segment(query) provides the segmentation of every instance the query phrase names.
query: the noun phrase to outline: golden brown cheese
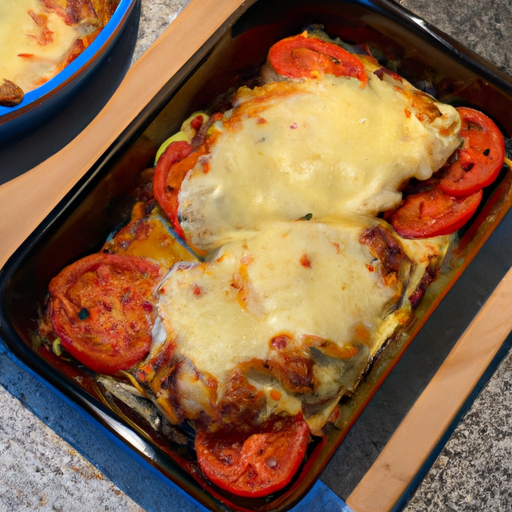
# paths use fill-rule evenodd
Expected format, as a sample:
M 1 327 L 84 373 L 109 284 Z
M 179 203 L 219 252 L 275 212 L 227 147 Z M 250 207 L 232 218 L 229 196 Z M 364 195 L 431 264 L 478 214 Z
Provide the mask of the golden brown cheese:
M 167 269 L 178 261 L 196 261 L 197 259 L 188 249 L 181 245 L 173 234 L 167 221 L 162 217 L 158 208 L 155 208 L 146 216 L 143 203 L 137 203 L 133 211 L 131 221 L 104 244 L 102 251 L 112 253 L 151 258 Z
M 309 214 L 319 220 L 351 214 L 374 214 L 393 208 L 401 200 L 400 185 L 409 178 L 428 179 L 459 145 L 458 131 L 461 120 L 453 107 L 439 103 L 407 84 L 369 72 L 369 81 L 364 88 L 357 79 L 327 75 L 320 78 L 289 82 L 274 82 L 252 90 L 243 88 L 239 90 L 234 108 L 226 113 L 214 126 L 215 135 L 208 154 L 202 157 L 185 178 L 179 194 L 179 216 L 186 236 L 193 246 L 208 251 L 237 236 L 242 231 L 258 228 L 262 223 L 275 220 L 294 220 Z
M 44 8 L 40 0 L 1 0 L 0 5 L 0 77 L 9 79 L 14 82 L 26 92 L 30 91 L 54 75 L 61 62 L 66 59 L 70 49 L 79 36 L 78 32 L 72 27 L 67 25 L 57 13 L 47 13 L 47 27 L 53 34 L 52 42 L 41 44 L 41 35 L 42 29 L 30 14 L 31 10 L 35 16 L 43 14 Z
M 263 391 L 267 401 L 258 413 L 264 417 L 284 411 L 293 415 L 303 408 L 313 430 L 318 430 L 343 393 L 352 390 L 372 357 L 411 312 L 407 297 L 422 277 L 427 263 L 434 257 L 442 258 L 448 244 L 448 236 L 403 245 L 386 223 L 367 217 L 354 217 L 332 223 L 300 222 L 279 222 L 266 225 L 262 230 L 223 246 L 212 261 L 199 264 L 184 264 L 173 267 L 161 286 L 158 309 L 160 320 L 155 328 L 153 355 L 166 343 L 173 342 L 173 361 L 186 361 L 189 371 L 178 371 L 172 378 L 172 391 L 166 386 L 167 403 L 179 403 L 178 421 L 186 417 L 194 420 L 204 411 L 213 416 L 238 372 L 256 389 Z M 376 225 L 403 248 L 404 254 L 397 271 L 390 273 L 361 238 L 363 232 Z M 303 365 L 311 364 L 311 371 L 303 380 L 301 392 L 289 382 L 299 377 L 287 375 L 286 354 L 304 357 Z M 307 409 L 317 405 L 314 415 Z

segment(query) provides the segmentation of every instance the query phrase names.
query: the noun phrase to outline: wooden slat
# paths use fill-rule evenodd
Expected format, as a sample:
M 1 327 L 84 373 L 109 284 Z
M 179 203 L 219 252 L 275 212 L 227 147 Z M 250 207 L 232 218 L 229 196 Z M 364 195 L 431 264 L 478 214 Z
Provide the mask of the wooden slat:
M 509 270 L 503 279 L 456 344 L 445 361 L 409 412 L 366 475 L 348 498 L 346 503 L 356 512 L 383 512 L 391 510 L 403 494 L 445 432 L 498 351 L 503 342 L 512 330 L 512 270 Z
M 49 213 L 168 81 L 221 26 L 243 2 L 243 0 L 192 0 L 150 48 L 129 71 L 118 89 L 96 118 L 72 141 L 59 152 L 28 172 L 0 187 L 0 266 L 4 265 L 9 257 Z

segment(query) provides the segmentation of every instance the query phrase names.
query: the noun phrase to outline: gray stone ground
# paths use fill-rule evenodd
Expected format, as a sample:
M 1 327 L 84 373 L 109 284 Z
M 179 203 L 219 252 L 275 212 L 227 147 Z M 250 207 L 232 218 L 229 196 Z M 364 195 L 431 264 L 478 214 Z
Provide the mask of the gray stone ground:
M 133 61 L 137 60 L 142 54 L 169 25 L 189 2 L 189 0 L 142 0 L 142 5 L 141 20 L 139 28 L 138 41 L 134 53 Z
M 13 397 L 2 387 L 0 391 L 0 409 L 10 411 L 9 416 L 3 418 L 0 428 L 0 512 L 50 511 L 75 512 L 94 511 L 115 511 L 138 512 L 144 510 L 124 494 L 98 470 L 42 422 L 30 413 L 17 399 Z

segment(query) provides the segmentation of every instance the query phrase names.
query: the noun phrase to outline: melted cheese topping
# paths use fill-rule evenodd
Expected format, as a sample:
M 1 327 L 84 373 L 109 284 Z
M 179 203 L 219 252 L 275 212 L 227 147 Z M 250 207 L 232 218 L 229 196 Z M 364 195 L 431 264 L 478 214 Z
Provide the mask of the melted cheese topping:
M 67 25 L 61 17 L 55 13 L 49 13 L 40 0 L 0 0 L 0 79 L 6 78 L 14 82 L 26 92 L 36 88 L 53 76 L 60 70 L 60 66 L 66 59 L 71 47 L 80 35 L 77 29 Z M 47 16 L 47 27 L 52 33 L 52 41 L 47 44 L 40 44 L 41 29 L 30 15 L 28 11 L 32 11 L 37 15 Z
M 358 362 L 358 370 L 346 383 L 342 372 L 324 367 L 317 376 L 320 383 L 319 394 L 330 394 L 333 383 L 337 390 L 342 381 L 347 389 L 358 379 L 368 360 L 393 331 L 402 318 L 400 314 L 388 314 L 401 299 L 399 283 L 385 285 L 377 262 L 367 247 L 358 241 L 363 229 L 379 221 L 366 218 L 356 218 L 332 224 L 309 222 L 274 223 L 244 239 L 225 245 L 212 262 L 174 266 L 161 286 L 158 310 L 165 332 L 155 332 L 155 340 L 171 339 L 176 347 L 176 353 L 192 362 L 198 371 L 214 377 L 222 390 L 229 375 L 238 364 L 255 358 L 265 360 L 277 356 L 270 340 L 284 333 L 291 338 L 295 347 L 307 351 L 311 339 L 329 340 L 342 349 L 359 346 L 358 353 L 365 359 Z M 427 253 L 440 255 L 447 236 L 410 246 L 414 261 L 428 260 Z M 420 271 L 414 279 L 417 284 L 424 273 Z M 290 398 L 279 388 L 284 400 Z
M 322 79 L 271 83 L 254 90 L 240 89 L 235 109 L 224 114 L 224 119 L 215 126 L 218 134 L 208 157 L 202 157 L 183 182 L 179 196 L 179 213 L 184 230 L 192 245 L 204 250 L 210 250 L 233 238 L 241 230 L 249 230 L 271 220 L 294 220 L 309 214 L 320 220 L 333 216 L 338 217 L 353 213 L 373 215 L 396 206 L 401 198 L 399 187 L 408 178 L 426 179 L 442 165 L 459 144 L 458 135 L 459 117 L 454 108 L 422 97 L 419 103 L 409 84 L 395 84 L 369 73 L 369 83 L 363 88 L 358 80 L 326 75 Z M 439 114 L 434 120 L 420 114 L 425 107 L 438 109 Z
M 369 79 L 365 87 L 356 79 L 330 76 L 294 81 L 275 81 L 253 90 L 239 89 L 234 107 L 215 122 L 195 164 L 180 187 L 178 217 L 190 244 L 208 253 L 205 263 L 176 263 L 162 284 L 148 372 L 144 373 L 157 402 L 173 423 L 208 415 L 215 423 L 242 386 L 258 401 L 256 423 L 281 412 L 294 415 L 302 411 L 312 432 L 319 432 L 342 395 L 353 390 L 373 357 L 412 315 L 409 297 L 419 298 L 418 287 L 426 273 L 431 276 L 439 266 L 449 246 L 450 236 L 421 240 L 403 240 L 376 213 L 394 208 L 401 199 L 400 187 L 410 178 L 429 179 L 459 145 L 460 118 L 454 108 L 440 103 L 395 76 L 375 74 L 376 65 L 368 60 L 365 64 Z M 192 141 L 184 129 L 176 136 Z M 173 353 L 167 361 L 159 355 Z

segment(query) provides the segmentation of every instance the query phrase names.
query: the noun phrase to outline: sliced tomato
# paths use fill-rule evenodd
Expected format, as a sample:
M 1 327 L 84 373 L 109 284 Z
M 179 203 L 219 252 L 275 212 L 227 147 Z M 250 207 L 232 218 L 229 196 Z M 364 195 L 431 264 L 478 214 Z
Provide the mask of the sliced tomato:
M 301 414 L 294 417 L 277 417 L 260 427 L 257 433 L 247 434 L 228 432 L 207 433 L 199 431 L 196 436 L 195 447 L 201 469 L 211 482 L 236 495 L 255 498 L 268 495 L 281 489 L 289 483 L 299 467 L 304 457 L 309 440 L 309 429 Z
M 471 195 L 463 197 L 453 197 L 442 192 L 437 186 L 437 181 L 432 181 L 429 187 L 425 186 L 424 190 L 406 197 L 402 203 L 389 217 L 390 222 L 398 233 L 405 238 L 425 238 L 453 233 L 460 229 L 472 216 L 480 203 L 483 194 L 481 190 Z
M 186 161 L 181 165 L 179 164 L 188 158 L 192 152 L 192 148 L 191 144 L 185 141 L 176 141 L 171 143 L 160 157 L 156 165 L 153 181 L 153 192 L 156 199 L 170 220 L 179 236 L 185 239 L 185 236 L 178 219 L 178 206 L 179 208 L 178 196 L 181 185 L 185 176 L 195 163 Z
M 461 107 L 457 109 L 461 117 L 462 124 L 460 134 L 464 141 L 462 147 L 455 152 L 455 160 L 444 167 L 440 173 L 439 188 L 444 192 L 451 195 L 462 196 L 470 195 L 491 184 L 497 177 L 503 165 L 505 156 L 505 144 L 503 135 L 493 121 L 479 111 L 469 108 Z
M 126 370 L 147 356 L 151 345 L 153 324 L 156 314 L 155 306 L 156 302 L 155 292 L 161 276 L 161 271 L 158 265 L 140 257 L 102 253 L 98 253 L 84 258 L 67 267 L 50 282 L 49 289 L 50 295 L 48 314 L 55 333 L 60 339 L 63 347 L 76 359 L 91 369 L 99 373 L 111 375 L 120 370 Z
M 272 46 L 268 55 L 271 65 L 279 75 L 291 78 L 312 78 L 319 72 L 341 76 L 354 77 L 358 79 L 365 85 L 368 79 L 364 66 L 359 58 L 337 45 L 315 37 L 310 37 L 303 34 L 281 40 Z

